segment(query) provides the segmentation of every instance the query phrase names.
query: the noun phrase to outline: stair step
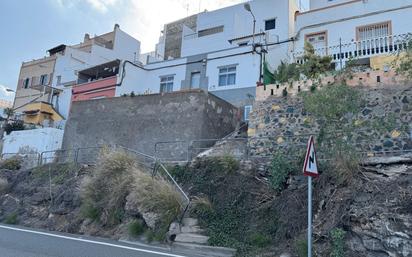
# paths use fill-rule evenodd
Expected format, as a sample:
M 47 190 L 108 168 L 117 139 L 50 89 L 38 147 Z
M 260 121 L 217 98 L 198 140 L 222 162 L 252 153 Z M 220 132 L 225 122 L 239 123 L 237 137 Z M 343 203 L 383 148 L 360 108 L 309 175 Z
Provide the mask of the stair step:
M 191 254 L 196 253 L 196 255 L 208 257 L 232 257 L 236 254 L 236 250 L 231 248 L 221 247 L 216 247 L 204 245 L 193 244 L 187 243 L 182 243 L 176 242 L 172 244 L 172 248 L 178 250 L 178 251 Z
M 182 226 L 181 229 L 181 233 L 191 233 L 200 234 L 204 233 L 204 230 L 202 229 L 198 226 Z
M 188 243 L 203 244 L 207 244 L 208 242 L 209 237 L 202 235 L 191 233 L 182 233 L 177 235 L 176 234 L 175 242 L 184 243 Z
M 183 226 L 191 227 L 199 225 L 198 224 L 198 220 L 193 218 L 183 218 L 182 222 Z

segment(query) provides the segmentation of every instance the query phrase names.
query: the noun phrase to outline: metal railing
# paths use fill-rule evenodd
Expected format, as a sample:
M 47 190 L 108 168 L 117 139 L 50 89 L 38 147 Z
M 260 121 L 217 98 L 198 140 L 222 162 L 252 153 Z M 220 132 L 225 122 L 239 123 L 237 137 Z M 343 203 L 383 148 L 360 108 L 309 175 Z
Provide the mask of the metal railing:
M 346 61 L 350 59 L 354 59 L 358 58 L 367 57 L 384 54 L 396 53 L 400 51 L 404 50 L 408 48 L 408 40 L 411 34 L 401 34 L 399 35 L 391 35 L 380 37 L 370 38 L 363 40 L 351 42 L 347 42 L 337 45 L 322 48 L 318 48 L 314 49 L 316 55 L 323 56 L 331 56 L 333 62 Z M 301 64 L 305 62 L 304 57 L 305 51 L 302 49 L 293 52 L 292 55 L 295 62 Z

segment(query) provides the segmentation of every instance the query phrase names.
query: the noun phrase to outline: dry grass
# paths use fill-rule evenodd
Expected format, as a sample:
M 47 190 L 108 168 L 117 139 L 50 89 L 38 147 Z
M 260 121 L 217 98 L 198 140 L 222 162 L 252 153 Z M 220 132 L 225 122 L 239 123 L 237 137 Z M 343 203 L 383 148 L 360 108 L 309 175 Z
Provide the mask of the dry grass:
M 332 174 L 340 185 L 346 185 L 350 183 L 356 174 L 360 171 L 360 167 L 359 165 L 360 161 L 358 157 L 354 154 L 349 152 L 341 153 L 343 152 L 339 152 L 334 155 L 333 160 L 333 166 L 334 170 Z
M 1 178 L 0 179 L 0 195 L 1 195 L 7 192 L 9 186 L 8 183 L 7 179 Z
M 13 158 L 6 159 L 1 161 L 0 164 L 0 169 L 14 170 L 18 170 L 21 168 L 23 160 L 19 157 L 11 157 Z
M 124 219 L 126 203 L 131 203 L 132 208 L 136 209 L 138 213 L 154 213 L 160 218 L 156 222 L 156 233 L 164 235 L 167 231 L 168 227 L 178 216 L 182 210 L 182 199 L 179 193 L 173 185 L 160 176 L 153 177 L 141 167 L 136 162 L 134 158 L 123 151 L 112 151 L 104 150 L 99 157 L 98 163 L 91 177 L 84 181 L 82 188 L 82 199 L 83 201 L 82 210 L 84 217 L 91 218 L 95 220 L 99 220 L 101 224 L 111 226 L 120 224 Z
M 132 156 L 129 155 L 123 151 L 113 151 L 103 150 L 99 157 L 98 163 L 91 178 L 85 181 L 82 186 L 83 212 L 84 216 L 94 219 L 100 219 L 100 222 L 105 225 L 115 225 L 121 223 L 124 212 L 124 206 L 126 201 L 126 197 L 129 193 L 133 178 L 131 174 L 133 169 L 135 169 L 136 163 Z
M 140 211 L 149 213 L 150 212 L 158 214 L 160 218 L 156 224 L 156 232 L 162 234 L 166 232 L 170 223 L 177 219 L 183 209 L 183 200 L 180 194 L 172 184 L 167 181 L 162 177 L 158 176 L 154 178 L 149 174 L 137 169 L 135 169 L 133 173 L 134 180 L 135 182 L 131 193 L 129 197 L 133 201 L 137 202 L 141 209 Z

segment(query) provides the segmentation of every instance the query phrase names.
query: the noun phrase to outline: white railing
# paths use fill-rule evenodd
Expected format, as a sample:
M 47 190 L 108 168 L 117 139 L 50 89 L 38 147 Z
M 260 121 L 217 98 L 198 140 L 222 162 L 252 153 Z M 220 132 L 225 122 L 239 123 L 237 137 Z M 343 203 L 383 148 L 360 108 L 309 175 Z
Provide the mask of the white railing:
M 395 53 L 402 50 L 406 49 L 408 46 L 408 40 L 411 34 L 402 34 L 400 35 L 393 35 L 382 37 L 366 39 L 361 41 L 347 42 L 341 44 L 328 47 L 324 48 L 316 48 L 314 53 L 320 56 L 332 56 L 332 62 L 339 63 L 341 60 L 345 62 L 350 59 L 364 58 L 378 55 Z M 292 61 L 301 64 L 305 62 L 304 57 L 304 49 L 299 49 L 299 50 L 292 52 Z

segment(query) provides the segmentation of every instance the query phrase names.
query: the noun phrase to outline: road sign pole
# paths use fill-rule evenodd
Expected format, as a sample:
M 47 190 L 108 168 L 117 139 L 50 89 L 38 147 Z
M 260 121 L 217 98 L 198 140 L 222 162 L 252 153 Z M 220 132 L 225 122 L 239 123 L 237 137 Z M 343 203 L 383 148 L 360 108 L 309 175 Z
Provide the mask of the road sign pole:
M 308 176 L 308 236 L 308 257 L 312 257 L 312 177 L 310 176 Z

